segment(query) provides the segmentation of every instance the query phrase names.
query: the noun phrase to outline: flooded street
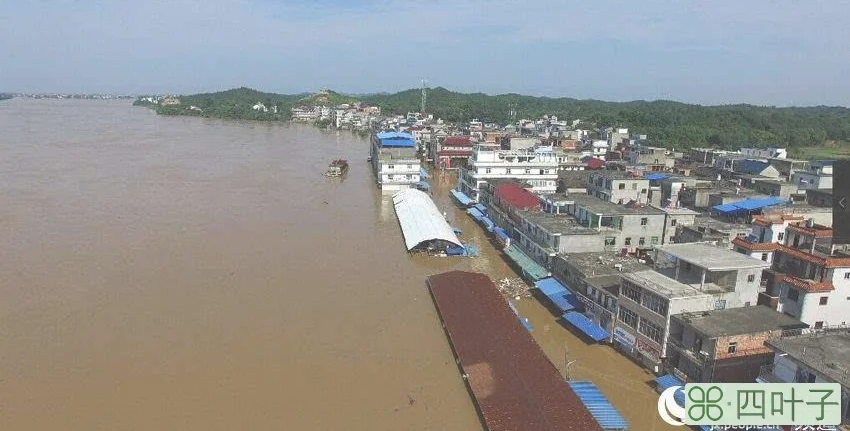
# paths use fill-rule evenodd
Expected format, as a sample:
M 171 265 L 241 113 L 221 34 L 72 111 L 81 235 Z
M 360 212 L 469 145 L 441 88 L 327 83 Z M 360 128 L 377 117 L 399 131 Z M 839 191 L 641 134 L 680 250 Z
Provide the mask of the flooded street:
M 489 243 L 481 228 L 451 203 L 446 190 L 455 184 L 453 175 L 433 179 L 436 202 L 463 231 L 462 240 L 480 246 L 481 259 L 408 257 L 391 202 L 377 190 L 367 164 L 367 140 L 346 132 L 321 131 L 311 126 L 232 122 L 186 117 L 162 117 L 124 101 L 14 100 L 0 102 L 0 414 L 1 430 L 192 430 L 274 429 L 281 430 L 481 430 L 481 426 L 458 372 L 424 283 L 427 275 L 454 269 L 484 272 L 494 279 L 516 276 Z M 518 307 L 534 326 L 534 335 L 557 365 L 563 363 L 564 343 L 569 345 L 573 379 L 593 380 L 623 414 L 633 430 L 664 430 L 655 410 L 656 395 L 644 382 L 653 378 L 607 346 L 586 346 L 534 300 L 523 300 Z M 321 176 L 331 158 L 347 158 L 352 166 L 345 179 L 332 179 Z

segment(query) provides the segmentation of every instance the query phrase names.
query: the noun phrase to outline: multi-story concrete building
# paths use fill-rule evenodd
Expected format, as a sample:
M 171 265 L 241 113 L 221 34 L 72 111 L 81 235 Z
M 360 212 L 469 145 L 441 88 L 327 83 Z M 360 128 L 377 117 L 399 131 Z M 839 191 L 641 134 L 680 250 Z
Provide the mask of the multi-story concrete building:
M 796 185 L 800 190 L 819 189 L 833 189 L 833 162 L 826 160 L 811 162 L 808 170 L 794 172 L 791 176 L 791 182 Z
M 557 175 L 558 162 L 552 147 L 539 147 L 517 150 L 503 150 L 499 145 L 480 143 L 474 146 L 468 167 L 459 170 L 459 178 L 458 189 L 472 199 L 477 201 L 481 185 L 492 179 L 515 179 L 530 185 L 534 193 L 555 193 L 557 186 L 558 173 Z
M 754 181 L 753 187 L 755 192 L 770 196 L 775 196 L 787 200 L 791 198 L 791 195 L 797 193 L 797 187 L 795 184 L 783 181 L 763 179 L 758 179 Z
M 523 222 L 520 212 L 524 211 L 539 212 L 542 204 L 540 197 L 525 189 L 516 180 L 500 180 L 496 179 L 482 185 L 479 196 L 479 202 L 487 208 L 490 217 L 496 225 L 503 228 L 511 237 L 516 238 L 515 233 Z
M 413 138 L 410 134 L 397 132 L 382 132 L 371 136 L 370 159 L 378 187 L 385 191 L 396 191 L 413 187 L 420 183 L 421 166 Z
M 719 310 L 685 313 L 671 316 L 667 355 L 664 368 L 684 382 L 752 383 L 759 375 L 763 366 L 773 362 L 773 352 L 763 344 L 766 340 L 777 338 L 792 331 L 808 327 L 799 320 L 764 306 L 752 306 Z
M 831 208 L 833 206 L 833 202 L 832 198 L 833 194 L 833 190 L 830 188 L 826 189 L 806 189 L 806 202 L 810 205 L 814 206 Z
M 816 329 L 850 323 L 850 270 L 850 252 L 843 246 L 832 245 L 832 229 L 814 224 L 807 225 L 787 225 L 784 243 L 760 243 L 742 238 L 736 239 L 733 243 L 739 252 L 751 255 L 758 253 L 772 253 L 768 260 L 772 261 L 772 267 L 765 272 L 763 283 L 766 290 L 760 295 L 760 302 L 801 320 Z
M 618 318 L 615 324 L 615 340 L 621 349 L 656 372 L 660 371 L 662 358 L 666 357 L 670 317 L 677 314 L 756 305 L 762 270 L 770 265 L 765 262 L 724 249 L 705 244 L 673 244 L 656 247 L 655 269 L 623 274 L 618 301 Z
M 648 203 L 649 180 L 644 178 L 636 177 L 624 172 L 616 171 L 597 171 L 589 174 L 587 178 L 587 194 L 597 198 L 619 204 L 623 204 L 632 200 L 644 204 Z
M 694 224 L 699 213 L 695 211 L 686 208 L 668 207 L 655 207 L 665 214 L 665 223 L 662 235 L 663 241 L 661 242 L 665 244 L 672 243 L 676 243 L 675 239 L 677 230 L 685 226 L 691 226 Z
M 845 327 L 842 331 L 833 332 L 813 331 L 795 336 L 783 337 L 766 341 L 765 345 L 774 352 L 774 362 L 763 368 L 757 381 L 767 383 L 838 383 L 841 388 L 840 404 L 841 412 L 841 424 L 850 426 L 850 334 Z
M 458 169 L 466 167 L 472 154 L 474 142 L 467 136 L 447 136 L 441 139 L 439 138 L 435 139 L 433 145 L 430 146 L 431 156 L 435 166 L 441 169 Z
M 766 159 L 774 158 L 777 159 L 787 159 L 787 149 L 783 148 L 773 147 L 767 147 L 765 148 L 741 148 L 741 154 L 747 157 Z
M 582 226 L 595 229 L 603 236 L 605 251 L 618 251 L 639 252 L 664 243 L 665 213 L 655 208 L 648 206 L 629 206 L 619 205 L 588 196 L 577 195 L 573 199 L 574 205 L 567 205 L 568 212 L 575 217 Z
M 693 224 L 677 226 L 675 237 L 675 243 L 709 242 L 714 243 L 715 245 L 732 249 L 732 239 L 746 237 L 749 233 L 751 229 L 750 225 L 739 223 L 732 223 L 708 217 L 696 217 Z
M 520 223 L 515 230 L 520 247 L 540 264 L 545 267 L 550 267 L 553 259 L 560 253 L 573 252 L 577 253 L 590 252 L 602 252 L 604 245 L 604 239 L 599 230 L 583 226 L 570 215 L 558 215 L 542 212 L 519 211 Z
M 675 164 L 675 159 L 670 151 L 665 148 L 655 147 L 641 147 L 634 150 L 629 153 L 629 161 L 634 165 L 640 165 L 645 166 L 644 170 L 653 172 L 664 171 L 668 169 L 672 169 Z

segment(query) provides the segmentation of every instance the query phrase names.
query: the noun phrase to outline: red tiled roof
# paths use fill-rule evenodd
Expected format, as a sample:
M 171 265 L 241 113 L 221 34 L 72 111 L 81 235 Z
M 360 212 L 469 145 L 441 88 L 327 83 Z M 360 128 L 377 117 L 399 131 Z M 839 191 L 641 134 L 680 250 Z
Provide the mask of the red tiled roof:
M 814 293 L 821 292 L 828 292 L 834 290 L 834 284 L 827 282 L 814 282 L 787 275 L 782 275 L 782 281 L 783 281 L 805 291 Z
M 540 208 L 540 199 L 532 193 L 514 184 L 500 184 L 495 189 L 495 195 L 512 206 L 521 209 L 525 209 Z
M 778 224 L 782 224 L 787 221 L 795 221 L 802 220 L 805 218 L 802 216 L 788 215 L 782 215 L 777 218 L 768 218 L 762 215 L 757 215 L 753 217 L 753 224 L 761 226 L 769 226 Z
M 790 231 L 796 232 L 804 235 L 818 237 L 832 237 L 833 233 L 832 229 L 821 225 L 816 225 L 812 228 L 804 226 L 789 225 L 787 229 Z
M 591 159 L 587 161 L 587 168 L 592 169 L 598 169 L 605 166 L 606 162 L 597 158 L 591 158 Z
M 791 255 L 805 261 L 829 268 L 842 267 L 850 267 L 850 258 L 831 257 L 823 258 L 804 251 L 787 246 L 783 244 L 777 244 L 778 246 L 777 251 Z
M 442 143 L 442 146 L 471 146 L 470 136 L 447 136 Z
M 780 244 L 776 243 L 755 243 L 749 242 L 742 238 L 737 237 L 732 240 L 732 244 L 737 245 L 748 250 L 753 251 L 774 251 L 779 248 Z

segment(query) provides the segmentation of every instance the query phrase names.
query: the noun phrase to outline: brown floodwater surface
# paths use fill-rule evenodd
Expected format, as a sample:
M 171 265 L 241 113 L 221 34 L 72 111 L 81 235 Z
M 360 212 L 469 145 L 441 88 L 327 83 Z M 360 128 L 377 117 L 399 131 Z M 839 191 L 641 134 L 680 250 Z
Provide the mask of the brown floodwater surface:
M 331 430 L 482 430 L 424 285 L 426 275 L 456 269 L 484 272 L 496 279 L 515 276 L 474 223 L 451 203 L 445 191 L 455 182 L 450 174 L 433 179 L 436 202 L 463 231 L 462 238 L 482 249 L 481 259 L 409 257 L 391 204 L 376 188 L 366 162 L 367 141 L 350 133 L 321 131 L 311 126 L 224 121 L 182 117 L 162 117 L 124 101 L 12 100 L 0 102 L 0 398 L 0 430 Z M 576 346 L 577 372 L 588 379 L 616 382 L 622 378 L 600 365 L 630 363 L 605 346 Z M 581 342 L 535 302 L 523 301 L 519 308 L 531 318 L 544 349 L 555 357 L 563 341 Z M 648 424 L 631 429 L 657 429 L 651 389 L 637 382 L 638 397 L 620 394 Z M 344 179 L 329 179 L 320 175 L 334 158 L 348 158 L 352 167 Z

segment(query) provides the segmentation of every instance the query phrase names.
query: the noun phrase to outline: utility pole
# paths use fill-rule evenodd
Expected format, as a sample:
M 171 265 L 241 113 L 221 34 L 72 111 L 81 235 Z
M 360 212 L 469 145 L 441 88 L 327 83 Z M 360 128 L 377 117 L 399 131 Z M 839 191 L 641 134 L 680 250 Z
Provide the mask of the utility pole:
M 568 343 L 565 342 L 564 351 L 564 379 L 567 381 L 571 381 L 571 367 L 577 360 L 570 360 L 569 355 Z
M 420 113 L 424 116 L 425 114 L 427 98 L 427 80 L 423 79 L 421 83 L 421 100 Z

